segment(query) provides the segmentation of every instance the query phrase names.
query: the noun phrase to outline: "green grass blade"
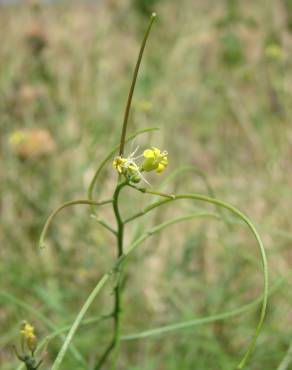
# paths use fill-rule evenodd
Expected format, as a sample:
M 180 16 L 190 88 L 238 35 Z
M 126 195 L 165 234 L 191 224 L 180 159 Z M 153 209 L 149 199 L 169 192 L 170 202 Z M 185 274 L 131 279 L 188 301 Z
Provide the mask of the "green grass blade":
M 105 273 L 102 277 L 98 282 L 93 290 L 85 302 L 78 314 L 63 344 L 50 370 L 55 370 L 59 369 L 65 355 L 68 350 L 72 340 L 77 330 L 81 324 L 82 320 L 90 306 L 102 288 L 108 280 L 111 274 L 112 273 Z

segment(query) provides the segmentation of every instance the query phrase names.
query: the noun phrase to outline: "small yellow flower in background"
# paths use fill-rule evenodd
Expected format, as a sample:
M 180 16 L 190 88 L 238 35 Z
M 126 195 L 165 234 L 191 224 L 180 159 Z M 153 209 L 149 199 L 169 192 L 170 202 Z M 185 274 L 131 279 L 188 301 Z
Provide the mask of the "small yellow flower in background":
M 21 328 L 20 333 L 22 337 L 25 341 L 29 350 L 33 352 L 35 350 L 36 346 L 37 338 L 35 334 L 35 330 L 33 326 L 28 323 L 29 322 L 24 321 Z
M 9 140 L 10 144 L 14 146 L 18 145 L 22 143 L 26 140 L 27 136 L 25 132 L 20 130 L 16 130 L 12 132 L 9 138 Z
M 21 327 L 20 333 L 21 339 L 21 353 L 19 354 L 16 346 L 12 346 L 13 349 L 18 359 L 23 362 L 27 370 L 36 370 L 40 367 L 44 360 L 47 353 L 46 348 L 38 362 L 35 355 L 37 344 L 37 339 L 34 327 L 26 321 L 23 321 Z
M 9 137 L 9 142 L 12 149 L 21 159 L 26 159 L 39 158 L 51 154 L 55 149 L 56 145 L 54 140 L 52 136 L 48 130 L 43 128 L 36 128 L 32 129 L 20 129 L 12 131 Z
M 280 45 L 279 45 L 275 43 L 268 45 L 265 50 L 265 54 L 268 58 L 276 60 L 279 60 L 283 58 L 283 51 Z
M 168 164 L 168 155 L 167 151 L 165 151 L 161 152 L 158 148 L 153 147 L 150 149 L 148 149 L 144 151 L 143 155 L 145 159 L 144 160 L 141 167 L 142 170 L 148 172 L 155 170 L 158 174 L 164 171 Z

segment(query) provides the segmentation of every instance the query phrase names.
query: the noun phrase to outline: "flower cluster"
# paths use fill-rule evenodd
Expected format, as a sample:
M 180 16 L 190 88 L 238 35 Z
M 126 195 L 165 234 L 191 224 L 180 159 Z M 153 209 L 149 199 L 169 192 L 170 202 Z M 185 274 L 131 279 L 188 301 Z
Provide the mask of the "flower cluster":
M 162 173 L 168 165 L 168 155 L 167 151 L 162 151 L 156 147 L 152 147 L 144 151 L 142 155 L 135 157 L 138 148 L 132 153 L 128 157 L 124 157 L 120 156 L 116 157 L 113 162 L 113 167 L 117 170 L 119 174 L 123 174 L 130 182 L 137 183 L 141 181 L 141 179 L 147 182 L 147 180 L 143 177 L 142 172 L 147 172 L 156 171 L 156 173 Z M 141 165 L 136 164 L 136 160 L 143 157 L 145 157 Z
M 37 343 L 37 339 L 34 327 L 26 321 L 23 321 L 20 332 L 21 338 L 21 349 L 23 353 L 19 354 L 17 348 L 13 345 L 13 349 L 18 359 L 23 362 L 27 370 L 38 370 L 45 358 L 46 354 L 46 349 L 39 360 L 36 359 L 35 354 L 36 347 Z M 29 351 L 28 353 L 27 348 Z
M 28 323 L 29 322 L 24 321 L 21 328 L 20 333 L 22 337 L 22 338 L 26 343 L 30 351 L 34 352 L 36 346 L 37 338 L 35 334 L 35 330 L 33 326 Z

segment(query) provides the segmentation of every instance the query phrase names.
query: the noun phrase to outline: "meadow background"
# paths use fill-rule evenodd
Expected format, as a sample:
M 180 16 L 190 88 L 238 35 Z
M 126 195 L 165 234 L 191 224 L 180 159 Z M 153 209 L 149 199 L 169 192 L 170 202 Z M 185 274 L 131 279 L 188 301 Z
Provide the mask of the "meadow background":
M 56 2 L 40 5 L 35 1 L 0 6 L 0 119 L 1 193 L 0 258 L 1 290 L 0 299 L 1 345 L 0 370 L 14 370 L 20 364 L 11 351 L 11 344 L 19 344 L 19 328 L 22 320 L 27 319 L 34 324 L 40 339 L 60 328 L 71 324 L 80 308 L 99 278 L 112 264 L 115 251 L 114 238 L 93 219 L 87 207 L 76 207 L 61 213 L 50 228 L 46 250 L 39 251 L 37 244 L 41 229 L 50 211 L 64 201 L 85 197 L 87 186 L 97 166 L 109 149 L 119 141 L 124 108 L 136 57 L 149 14 L 154 10 L 159 14 L 147 46 L 137 85 L 128 133 L 147 127 L 160 127 L 160 132 L 137 137 L 133 146 L 127 145 L 127 154 L 137 145 L 143 147 L 153 145 L 168 150 L 170 165 L 164 175 L 150 177 L 152 187 L 170 191 L 213 193 L 246 213 L 255 222 L 268 252 L 271 284 L 280 281 L 270 298 L 267 319 L 248 370 L 292 370 L 291 353 L 292 343 L 291 240 L 292 77 L 292 2 L 288 0 L 216 0 L 122 0 Z M 239 307 L 260 295 L 262 290 L 261 262 L 253 237 L 239 225 L 203 219 L 178 225 L 144 243 L 128 261 L 122 331 L 127 334 L 174 322 L 206 316 Z M 122 343 L 118 369 L 137 370 L 188 370 L 233 369 L 242 355 L 253 332 L 259 312 L 255 309 L 230 320 L 198 326 L 161 336 Z M 79 370 L 90 369 L 111 338 L 111 322 L 82 326 L 73 340 L 87 366 L 68 353 L 61 368 Z M 176 203 L 167 206 L 128 228 L 126 238 L 127 243 L 144 228 L 173 216 L 199 209 L 214 209 L 203 204 Z M 109 313 L 112 301 L 112 286 L 108 285 L 90 309 L 87 318 Z M 123 213 L 129 214 L 150 200 L 127 190 L 123 195 Z M 101 198 L 107 198 L 113 190 L 117 175 L 109 165 L 102 177 Z M 47 360 L 41 369 L 49 369 L 63 341 L 57 337 L 49 343 Z M 114 222 L 112 213 L 103 209 L 108 220 Z M 170 174 L 182 168 L 172 179 Z

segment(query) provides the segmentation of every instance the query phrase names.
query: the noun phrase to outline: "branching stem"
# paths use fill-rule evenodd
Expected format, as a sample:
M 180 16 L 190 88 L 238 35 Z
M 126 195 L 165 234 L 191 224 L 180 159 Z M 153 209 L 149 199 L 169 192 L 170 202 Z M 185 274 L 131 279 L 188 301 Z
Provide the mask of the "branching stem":
M 47 219 L 40 236 L 39 243 L 40 248 L 44 248 L 45 246 L 45 238 L 49 227 L 51 223 L 57 214 L 64 209 L 75 205 L 93 205 L 98 206 L 105 205 L 111 203 L 112 203 L 112 199 L 104 201 L 99 201 L 101 202 L 91 200 L 83 199 L 78 199 L 80 200 L 69 201 L 64 203 L 52 212 Z

